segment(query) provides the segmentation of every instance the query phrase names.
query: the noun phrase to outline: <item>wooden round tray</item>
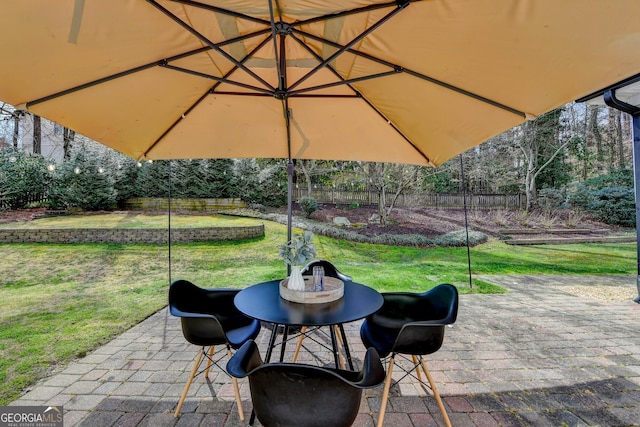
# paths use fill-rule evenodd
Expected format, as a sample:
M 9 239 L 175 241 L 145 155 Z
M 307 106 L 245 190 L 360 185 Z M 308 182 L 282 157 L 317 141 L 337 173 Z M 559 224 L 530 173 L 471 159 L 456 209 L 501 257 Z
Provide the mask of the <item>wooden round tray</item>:
M 326 303 L 338 300 L 344 296 L 344 283 L 339 279 L 325 276 L 323 280 L 324 290 L 322 291 L 313 291 L 312 276 L 303 276 L 305 283 L 305 291 L 297 291 L 287 288 L 288 278 L 281 281 L 279 288 L 280 296 L 284 299 L 292 302 L 303 303 Z

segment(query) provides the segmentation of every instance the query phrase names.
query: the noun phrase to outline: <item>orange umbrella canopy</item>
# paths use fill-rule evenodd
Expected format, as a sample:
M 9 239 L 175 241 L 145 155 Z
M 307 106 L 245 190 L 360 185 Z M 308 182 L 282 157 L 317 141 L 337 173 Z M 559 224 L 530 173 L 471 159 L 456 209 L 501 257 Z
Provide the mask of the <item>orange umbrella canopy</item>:
M 640 71 L 640 3 L 636 0 L 400 0 L 396 1 L 356 0 L 5 0 L 0 18 L 0 99 L 63 125 L 137 159 L 275 157 L 380 161 L 435 166 L 515 125 Z

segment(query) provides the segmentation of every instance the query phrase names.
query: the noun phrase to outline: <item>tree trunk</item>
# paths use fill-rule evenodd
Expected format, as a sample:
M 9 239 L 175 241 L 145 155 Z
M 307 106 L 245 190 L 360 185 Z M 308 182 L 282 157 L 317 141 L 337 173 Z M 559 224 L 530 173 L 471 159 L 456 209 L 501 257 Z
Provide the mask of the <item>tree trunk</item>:
M 73 143 L 75 136 L 75 131 L 72 130 L 65 127 L 63 130 L 63 155 L 65 160 L 69 160 L 70 158 L 70 154 Z
M 18 147 L 19 134 L 20 118 L 20 114 L 18 114 L 15 110 L 13 117 L 14 122 L 13 141 L 13 146 L 16 150 Z
M 536 207 L 537 203 L 536 180 L 537 175 L 535 171 L 535 156 L 532 155 L 527 159 L 528 161 L 525 179 L 526 210 L 530 211 Z
M 33 154 L 42 154 L 41 145 L 41 120 L 40 116 L 34 114 L 33 117 Z
M 307 197 L 313 197 L 312 190 L 312 186 L 311 177 L 314 166 L 309 160 L 298 160 L 295 164 L 299 165 L 302 172 L 305 177 L 307 188 Z
M 620 110 L 616 110 L 615 125 L 616 139 L 616 143 L 618 162 L 618 168 L 622 169 L 625 168 L 626 162 L 624 150 L 623 137 L 622 120 L 622 113 Z
M 378 213 L 379 211 L 380 221 L 380 225 L 382 226 L 386 226 L 387 222 L 387 211 L 385 205 L 386 207 L 386 193 L 384 184 L 382 184 L 379 192 Z
M 590 109 L 590 127 L 589 132 L 592 137 L 595 144 L 596 150 L 596 158 L 599 163 L 603 161 L 604 157 L 602 140 L 603 140 L 598 124 L 598 117 L 599 109 L 597 106 Z

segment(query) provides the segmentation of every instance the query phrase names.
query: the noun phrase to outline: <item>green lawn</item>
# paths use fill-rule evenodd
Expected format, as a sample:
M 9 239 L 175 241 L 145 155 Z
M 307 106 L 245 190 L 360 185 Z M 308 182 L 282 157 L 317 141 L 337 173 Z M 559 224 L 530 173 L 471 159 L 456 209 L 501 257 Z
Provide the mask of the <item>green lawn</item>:
M 63 216 L 43 218 L 31 221 L 0 224 L 0 228 L 36 229 L 98 228 L 168 228 L 169 218 L 166 214 L 153 215 L 131 214 L 112 214 L 95 214 Z M 181 228 L 241 226 L 251 225 L 257 222 L 253 219 L 234 216 L 218 215 L 175 215 L 171 215 L 171 226 Z
M 134 244 L 85 244 L 61 245 L 39 244 L 0 244 L 0 272 L 0 297 L 3 301 L 0 319 L 0 406 L 16 399 L 25 387 L 47 374 L 51 369 L 92 350 L 166 305 L 169 280 L 186 279 L 205 287 L 244 287 L 260 281 L 282 278 L 287 270 L 278 256 L 278 246 L 286 240 L 285 225 L 265 221 L 265 237 L 241 242 L 174 244 L 171 249 L 171 279 L 169 275 L 169 251 L 166 245 Z M 382 291 L 401 290 L 419 291 L 443 282 L 453 283 L 463 292 L 502 292 L 500 288 L 475 280 L 469 290 L 466 248 L 432 248 L 424 249 L 352 243 L 316 235 L 315 243 L 319 258 L 328 259 L 356 280 Z M 497 240 L 471 249 L 472 274 L 636 274 L 636 244 L 595 244 L 512 247 Z M 205 217 L 172 217 L 172 226 L 204 226 Z M 92 227 L 101 222 L 95 216 L 58 218 L 69 225 L 83 220 L 82 227 Z M 243 225 L 261 222 L 253 219 L 224 218 L 218 220 Z M 49 228 L 59 227 L 59 223 L 54 218 L 46 220 Z M 151 220 L 136 218 L 136 226 L 146 226 Z

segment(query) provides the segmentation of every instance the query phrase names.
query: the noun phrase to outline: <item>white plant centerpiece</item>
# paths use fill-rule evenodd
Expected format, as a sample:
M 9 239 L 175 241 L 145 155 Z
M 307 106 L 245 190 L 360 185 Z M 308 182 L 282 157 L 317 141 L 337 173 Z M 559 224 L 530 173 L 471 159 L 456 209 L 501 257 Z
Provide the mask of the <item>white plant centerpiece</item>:
M 314 259 L 316 255 L 316 251 L 313 245 L 313 235 L 310 231 L 306 231 L 302 234 L 297 234 L 286 244 L 280 246 L 280 255 L 287 265 L 291 266 L 291 270 L 288 281 L 287 287 L 292 290 L 301 291 L 305 291 L 305 285 L 301 270 L 306 264 Z

